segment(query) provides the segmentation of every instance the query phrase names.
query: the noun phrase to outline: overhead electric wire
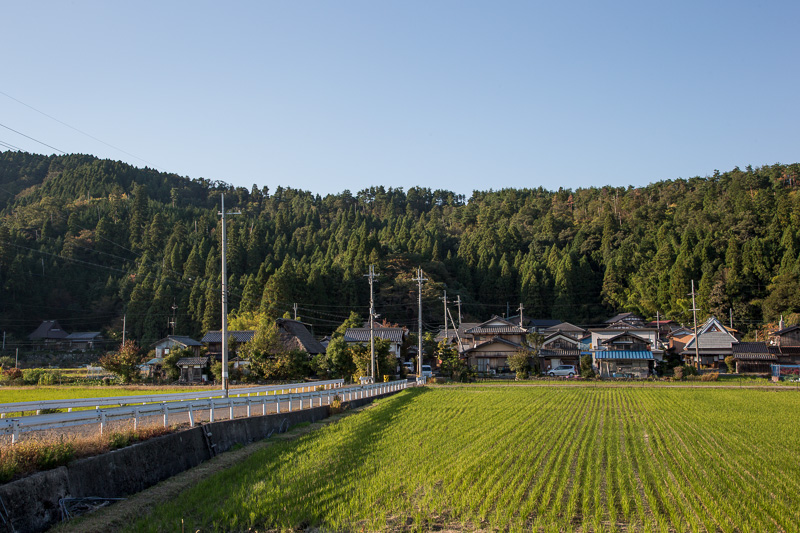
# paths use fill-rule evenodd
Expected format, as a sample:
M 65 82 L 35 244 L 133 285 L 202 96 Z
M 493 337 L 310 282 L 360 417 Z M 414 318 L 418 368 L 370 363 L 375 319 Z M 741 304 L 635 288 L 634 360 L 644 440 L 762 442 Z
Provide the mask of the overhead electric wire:
M 142 158 L 104 141 L 71 125 L 56 118 L 0 90 L 0 94 L 1 94 L 32 110 L 81 134 L 129 156 L 139 160 L 158 170 L 166 171 Z
M 16 146 L 6 142 L 2 141 L 0 141 L 0 145 L 4 146 L 7 148 L 18 151 L 23 151 L 22 149 Z
M 66 152 L 45 143 L 27 135 L 16 130 L 4 124 L 0 123 L 0 127 L 1 126 L 11 131 L 20 135 L 36 142 L 54 150 L 61 153 L 61 154 L 66 155 Z

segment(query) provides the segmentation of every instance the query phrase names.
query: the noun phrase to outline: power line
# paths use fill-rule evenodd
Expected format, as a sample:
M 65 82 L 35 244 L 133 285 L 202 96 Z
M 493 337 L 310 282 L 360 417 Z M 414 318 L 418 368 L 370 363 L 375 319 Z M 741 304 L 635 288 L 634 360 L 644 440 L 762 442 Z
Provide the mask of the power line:
M 45 143 L 27 135 L 20 132 L 1 123 L 0 122 L 0 126 L 1 126 L 11 131 L 20 135 L 36 142 L 54 150 L 61 153 L 61 154 L 66 155 L 66 152 L 63 151 Z
M 58 119 L 2 91 L 0 91 L 1 94 L 38 113 L 83 135 L 134 158 L 139 160 L 147 164 L 152 167 L 166 172 L 165 170 L 151 163 L 144 159 L 106 142 L 96 137 L 77 128 Z

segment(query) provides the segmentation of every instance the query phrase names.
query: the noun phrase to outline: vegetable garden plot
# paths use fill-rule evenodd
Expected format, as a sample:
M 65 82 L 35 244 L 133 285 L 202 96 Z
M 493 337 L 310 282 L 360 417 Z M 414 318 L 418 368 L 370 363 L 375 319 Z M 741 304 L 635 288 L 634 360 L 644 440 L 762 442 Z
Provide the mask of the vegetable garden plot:
M 236 467 L 204 481 L 130 528 L 135 531 L 174 530 L 184 518 L 186 529 L 234 531 L 314 527 L 334 531 L 423 530 L 438 528 L 525 531 L 798 531 L 800 525 L 800 469 L 797 458 L 799 395 L 794 391 L 628 388 L 507 388 L 455 387 L 430 390 L 413 389 L 380 401 L 374 407 L 297 440 L 264 449 Z

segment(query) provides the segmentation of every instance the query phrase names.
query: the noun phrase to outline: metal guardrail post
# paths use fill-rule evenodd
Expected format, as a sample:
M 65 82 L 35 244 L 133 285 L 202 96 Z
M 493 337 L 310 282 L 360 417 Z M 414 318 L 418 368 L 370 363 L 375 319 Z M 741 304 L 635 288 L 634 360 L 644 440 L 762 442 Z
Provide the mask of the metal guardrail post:
M 276 413 L 279 414 L 280 414 L 280 401 L 279 397 L 276 401 Z
M 163 425 L 165 428 L 168 427 L 168 412 L 167 403 L 163 401 L 162 405 L 163 419 Z
M 210 422 L 214 422 L 214 401 L 213 399 L 209 399 L 208 401 L 210 405 L 209 411 L 210 421 Z
M 266 399 L 266 394 L 262 401 L 262 416 L 266 415 L 267 414 Z
M 233 404 L 233 400 L 229 398 L 229 402 L 228 400 L 229 406 L 229 418 L 231 421 L 234 417 Z
M 139 413 L 139 407 L 137 406 L 135 407 L 134 408 L 134 431 L 138 431 Z
M 193 406 L 190 402 L 188 412 L 189 415 L 190 427 L 194 427 L 194 421 Z
M 99 411 L 100 429 L 100 434 L 103 435 L 106 423 L 106 413 L 103 411 Z
M 19 420 L 15 419 L 12 419 L 12 444 L 16 444 L 18 442 L 19 438 Z

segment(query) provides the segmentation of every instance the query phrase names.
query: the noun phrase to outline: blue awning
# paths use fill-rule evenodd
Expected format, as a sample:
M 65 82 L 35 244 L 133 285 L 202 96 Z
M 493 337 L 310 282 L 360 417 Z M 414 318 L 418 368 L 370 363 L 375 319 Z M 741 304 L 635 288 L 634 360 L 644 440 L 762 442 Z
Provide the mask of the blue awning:
M 614 360 L 652 360 L 654 359 L 652 351 L 641 351 L 619 350 L 620 351 L 612 350 L 607 351 L 598 351 L 594 352 L 595 359 Z

